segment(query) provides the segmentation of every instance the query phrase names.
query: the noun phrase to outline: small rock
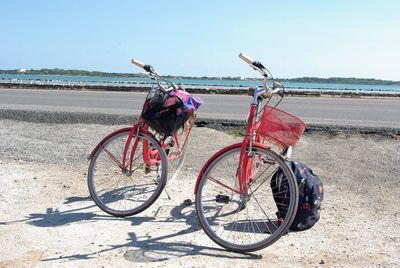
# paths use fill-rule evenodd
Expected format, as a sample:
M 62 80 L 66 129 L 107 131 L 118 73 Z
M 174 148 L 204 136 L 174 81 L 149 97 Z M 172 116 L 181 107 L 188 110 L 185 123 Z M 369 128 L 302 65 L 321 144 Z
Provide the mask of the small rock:
M 322 260 L 318 263 L 321 264 L 325 264 L 324 260 Z
M 191 199 L 188 199 L 184 200 L 182 204 L 186 206 L 188 206 L 192 205 L 192 200 Z
M 37 180 L 37 177 L 33 177 L 34 180 Z

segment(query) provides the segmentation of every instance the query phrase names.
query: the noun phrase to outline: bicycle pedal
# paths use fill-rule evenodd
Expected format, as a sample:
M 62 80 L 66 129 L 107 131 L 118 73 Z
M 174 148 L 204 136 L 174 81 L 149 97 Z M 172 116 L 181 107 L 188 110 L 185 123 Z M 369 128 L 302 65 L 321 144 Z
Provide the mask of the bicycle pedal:
M 230 197 L 226 195 L 222 195 L 218 194 L 219 195 L 216 195 L 215 201 L 219 203 L 229 203 L 230 199 Z
M 262 159 L 264 165 L 265 164 L 273 165 L 276 163 L 272 160 L 268 159 Z

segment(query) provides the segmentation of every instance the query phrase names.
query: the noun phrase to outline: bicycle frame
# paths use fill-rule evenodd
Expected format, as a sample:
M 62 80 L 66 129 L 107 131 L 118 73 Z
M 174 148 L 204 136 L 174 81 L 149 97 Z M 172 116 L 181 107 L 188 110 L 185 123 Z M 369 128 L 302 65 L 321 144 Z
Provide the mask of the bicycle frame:
M 149 127 L 140 115 L 137 122 L 132 126 L 134 127 L 120 129 L 115 131 L 107 136 L 96 146 L 88 157 L 88 161 L 92 159 L 97 150 L 102 149 L 106 154 L 122 172 L 126 172 L 128 174 L 132 174 L 132 168 L 136 150 L 140 140 L 139 134 L 134 141 L 132 141 L 135 134 L 145 133 L 157 140 L 149 130 Z M 102 146 L 111 136 L 128 130 L 130 131 L 129 135 L 124 147 L 122 158 L 122 163 L 110 152 Z M 172 90 L 176 90 L 180 89 L 176 85 L 169 81 L 162 79 L 151 65 L 145 65 L 137 60 L 132 60 L 132 63 L 142 68 L 147 72 L 151 78 L 156 80 L 157 88 L 158 89 L 164 92 L 168 92 Z M 155 150 L 152 149 L 147 140 L 143 140 L 143 159 L 145 164 L 150 166 L 159 165 L 160 157 Z M 168 158 L 168 161 L 178 160 L 182 155 L 179 139 L 176 133 L 173 136 L 175 146 L 177 147 L 178 152 L 172 157 Z M 158 140 L 162 148 L 166 151 L 170 144 L 165 143 L 165 138 Z M 183 144 L 184 146 L 188 140 L 189 135 L 194 122 L 193 122 L 187 131 Z M 167 86 L 166 87 L 162 85 L 161 81 L 166 82 Z M 128 151 L 132 147 L 131 152 L 128 158 Z M 146 101 L 144 105 L 146 106 Z
M 138 132 L 145 133 L 150 136 L 154 137 L 155 136 L 148 130 L 149 128 L 140 116 L 138 120 L 132 127 L 123 128 L 115 131 L 110 134 L 103 139 L 93 150 L 89 156 L 88 160 L 92 159 L 97 150 L 102 149 L 106 154 L 115 164 L 122 171 L 132 173 L 133 162 L 135 157 L 134 152 L 135 152 L 140 140 L 140 137 L 136 137 L 133 141 L 133 138 Z M 103 145 L 110 137 L 119 133 L 129 130 L 130 132 L 128 138 L 125 144 L 121 162 L 110 152 L 105 148 L 104 149 Z M 158 165 L 160 158 L 155 151 L 153 151 L 147 141 L 143 141 L 143 159 L 145 163 L 150 166 Z M 178 154 L 172 157 L 168 157 L 168 161 L 172 161 L 177 159 L 182 156 L 181 147 L 177 134 L 174 134 L 173 137 L 178 150 Z M 188 130 L 185 136 L 184 145 L 188 140 L 191 129 L 191 125 Z M 165 151 L 168 146 L 163 140 L 160 144 Z M 128 153 L 130 148 L 132 148 L 130 155 L 128 157 Z
M 277 93 L 281 90 L 280 88 L 281 84 L 277 83 L 278 88 L 275 88 L 275 81 L 272 89 L 268 86 L 268 78 L 272 76 L 268 70 L 259 62 L 254 61 L 241 53 L 239 57 L 247 63 L 248 63 L 250 67 L 261 74 L 263 78 L 263 87 L 259 87 L 252 91 L 249 88 L 248 95 L 253 97 L 250 107 L 249 115 L 247 120 L 245 137 L 240 145 L 241 148 L 240 157 L 237 173 L 237 178 L 239 186 L 239 191 L 225 185 L 220 182 L 212 179 L 215 182 L 220 184 L 233 192 L 243 195 L 248 195 L 249 186 L 255 177 L 258 171 L 258 167 L 253 171 L 254 162 L 252 150 L 253 146 L 262 147 L 267 149 L 271 149 L 267 144 L 261 143 L 261 138 L 256 135 L 257 123 L 257 118 L 260 101 L 264 98 L 270 98 L 272 94 Z M 226 151 L 238 146 L 240 144 L 234 144 L 236 145 L 229 146 L 221 150 L 212 156 L 209 160 L 203 167 L 198 176 L 195 187 L 195 193 L 197 192 L 200 181 L 210 164 L 216 158 Z
M 247 193 L 248 187 L 248 183 L 251 179 L 252 175 L 252 169 L 254 161 L 252 157 L 252 148 L 254 140 L 255 135 L 256 123 L 255 117 L 257 113 L 257 104 L 251 104 L 249 116 L 247 120 L 246 133 L 244 139 L 242 143 L 240 157 L 239 167 L 237 173 L 237 178 L 238 180 L 240 193 Z
M 260 143 L 259 139 L 256 135 L 257 121 L 257 117 L 259 104 L 258 97 L 264 92 L 264 88 L 259 88 L 254 92 L 253 96 L 253 100 L 250 106 L 249 115 L 247 119 L 245 136 L 242 142 L 224 148 L 219 151 L 212 156 L 203 167 L 198 176 L 195 186 L 194 193 L 197 193 L 200 181 L 211 162 L 225 152 L 233 148 L 240 146 L 241 150 L 240 155 L 240 161 L 238 166 L 237 177 L 239 188 L 238 190 L 232 188 L 218 181 L 208 178 L 233 192 L 238 193 L 236 194 L 244 195 L 248 193 L 250 183 L 252 182 L 258 172 L 258 169 L 253 170 L 254 162 L 252 150 L 253 146 L 262 147 L 268 149 L 271 147 L 265 143 Z

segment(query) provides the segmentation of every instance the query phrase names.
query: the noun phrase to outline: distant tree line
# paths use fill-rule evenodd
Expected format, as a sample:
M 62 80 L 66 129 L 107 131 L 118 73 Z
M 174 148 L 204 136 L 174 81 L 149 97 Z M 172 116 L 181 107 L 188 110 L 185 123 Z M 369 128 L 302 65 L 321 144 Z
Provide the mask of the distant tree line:
M 144 74 L 122 73 L 102 72 L 98 71 L 76 70 L 68 70 L 56 68 L 53 69 L 33 69 L 25 70 L 21 71 L 21 69 L 17 70 L 0 70 L 0 74 L 19 74 L 42 75 L 58 75 L 79 76 L 86 76 L 109 77 L 140 77 Z
M 114 77 L 147 77 L 147 75 L 143 73 L 125 73 L 103 72 L 98 71 L 76 70 L 68 70 L 56 68 L 52 69 L 48 69 L 10 70 L 0 70 L 0 74 L 20 74 L 43 75 L 57 75 L 80 76 Z M 298 78 L 286 78 L 278 79 L 279 81 L 288 82 L 318 83 L 341 84 L 345 84 L 388 85 L 400 85 L 400 81 L 383 80 L 379 79 L 369 78 L 349 78 L 333 77 L 329 78 L 307 77 L 302 77 Z M 238 77 L 208 77 L 204 76 L 200 77 L 186 76 L 174 76 L 168 75 L 163 77 L 171 79 L 201 79 L 224 80 L 240 80 L 244 78 Z M 255 78 L 247 78 L 244 80 L 260 80 Z
M 335 77 L 327 78 L 307 77 L 300 77 L 302 78 L 280 79 L 282 81 L 296 82 L 311 83 L 319 83 L 340 84 L 355 84 L 376 85 L 400 85 L 400 81 L 383 80 L 379 79 L 369 78 L 347 78 Z

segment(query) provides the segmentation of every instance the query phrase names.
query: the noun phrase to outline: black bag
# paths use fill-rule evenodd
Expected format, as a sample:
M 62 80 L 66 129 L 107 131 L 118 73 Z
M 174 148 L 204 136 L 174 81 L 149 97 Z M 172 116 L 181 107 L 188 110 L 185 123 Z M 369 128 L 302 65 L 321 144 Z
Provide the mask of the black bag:
M 320 218 L 320 212 L 321 202 L 323 201 L 324 193 L 323 184 L 319 177 L 308 167 L 304 164 L 292 161 L 287 161 L 288 166 L 291 168 L 297 181 L 299 189 L 299 198 L 298 207 L 295 218 L 289 229 L 291 230 L 298 231 L 310 229 Z M 288 202 L 287 197 L 289 191 L 287 187 L 287 179 L 282 170 L 278 169 L 271 179 L 271 187 L 274 195 L 274 199 L 278 209 L 277 215 L 278 219 L 282 219 L 286 215 Z
M 149 126 L 156 131 L 165 135 L 169 136 L 177 132 L 179 128 L 183 127 L 185 121 L 189 118 L 189 113 L 183 108 L 185 108 L 182 100 L 177 96 L 159 91 L 160 92 L 154 92 L 152 96 L 148 97 L 143 107 L 142 117 Z

